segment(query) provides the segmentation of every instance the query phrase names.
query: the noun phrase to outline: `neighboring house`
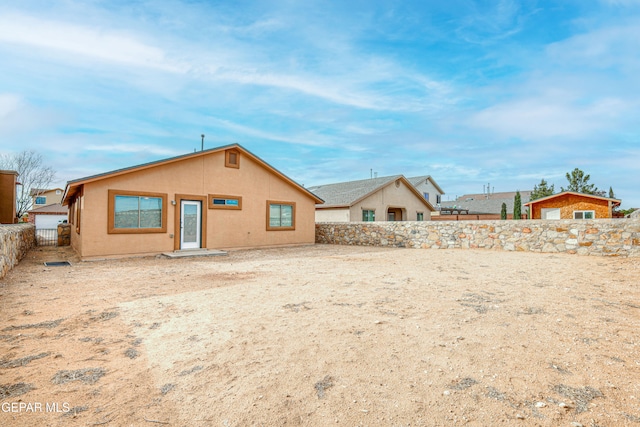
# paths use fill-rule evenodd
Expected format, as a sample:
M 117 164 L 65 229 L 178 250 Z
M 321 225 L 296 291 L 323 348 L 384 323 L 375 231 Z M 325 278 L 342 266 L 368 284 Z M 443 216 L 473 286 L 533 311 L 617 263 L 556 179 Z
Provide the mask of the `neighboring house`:
M 68 208 L 58 203 L 53 204 L 40 207 L 28 211 L 28 222 L 35 224 L 36 230 L 43 229 L 57 229 L 57 225 L 68 220 Z
M 32 208 L 33 209 L 62 202 L 63 194 L 64 189 L 58 188 L 53 189 L 30 189 L 30 195 L 33 199 Z
M 613 208 L 620 205 L 621 200 L 587 194 L 566 191 L 529 202 L 525 205 L 530 208 L 531 215 L 531 219 L 583 219 L 612 218 Z
M 413 177 L 407 178 L 413 185 L 424 197 L 431 205 L 435 207 L 439 206 L 442 202 L 442 195 L 446 194 L 430 175 L 423 176 Z
M 0 170 L 0 224 L 12 224 L 17 222 L 16 201 L 17 193 L 16 189 L 18 173 L 16 171 Z
M 71 225 L 71 244 L 82 258 L 160 253 L 177 250 L 204 248 L 222 249 L 304 244 L 313 244 L 315 240 L 315 205 L 323 201 L 318 197 L 239 145 L 233 144 L 69 181 L 64 192 L 63 204 L 69 207 L 69 221 Z
M 488 194 L 467 194 L 457 198 L 455 201 L 449 201 L 442 204 L 443 208 L 454 208 L 468 210 L 468 214 L 485 215 L 491 214 L 500 216 L 503 202 L 507 207 L 507 213 L 512 217 L 516 192 L 499 192 Z M 527 212 L 524 208 L 530 197 L 531 191 L 520 191 L 522 207 L 522 213 Z
M 430 220 L 434 208 L 412 184 L 408 179 L 401 175 L 345 182 L 309 187 L 309 190 L 324 200 L 324 204 L 316 204 L 316 222 L 346 222 L 369 221 L 415 221 Z

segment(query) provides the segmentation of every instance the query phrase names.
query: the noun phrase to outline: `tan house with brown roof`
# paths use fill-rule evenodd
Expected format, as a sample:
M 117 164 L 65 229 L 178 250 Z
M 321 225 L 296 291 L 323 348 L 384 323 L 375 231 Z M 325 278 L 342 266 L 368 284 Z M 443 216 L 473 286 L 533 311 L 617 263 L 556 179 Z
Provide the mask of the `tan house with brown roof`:
M 199 248 L 222 249 L 307 244 L 313 244 L 315 240 L 315 205 L 323 201 L 318 197 L 239 145 L 233 144 L 88 177 L 68 182 L 64 193 L 63 204 L 69 206 L 69 221 L 72 225 L 71 244 L 82 258 L 150 254 Z
M 60 188 L 56 188 L 52 189 L 30 189 L 30 195 L 32 198 L 32 209 L 36 209 L 44 206 L 56 204 L 62 202 L 63 194 L 64 189 Z
M 308 189 L 326 202 L 316 205 L 316 222 L 392 221 L 417 221 L 430 220 L 434 208 L 415 187 L 409 180 L 402 175 L 392 176 L 322 185 L 310 187 Z
M 613 208 L 620 205 L 621 201 L 616 199 L 574 192 L 567 191 L 531 201 L 525 204 L 530 210 L 530 219 L 581 219 L 612 218 Z

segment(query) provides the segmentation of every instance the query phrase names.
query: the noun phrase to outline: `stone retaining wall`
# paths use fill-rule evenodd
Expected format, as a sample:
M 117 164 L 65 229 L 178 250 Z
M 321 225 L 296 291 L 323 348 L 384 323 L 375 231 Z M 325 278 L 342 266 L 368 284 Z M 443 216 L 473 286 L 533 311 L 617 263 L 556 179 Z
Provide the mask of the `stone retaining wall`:
M 57 233 L 58 237 L 57 242 L 57 246 L 61 247 L 70 245 L 71 225 L 68 223 L 60 223 L 57 227 Z
M 567 220 L 522 220 L 466 221 L 382 222 L 316 223 L 316 243 L 402 247 L 427 249 L 476 248 L 511 251 L 556 252 L 585 255 L 608 255 L 636 257 L 640 256 L 640 219 L 628 219 Z
M 14 225 L 0 225 L 0 279 L 4 277 L 27 253 L 30 249 L 34 247 L 36 243 L 35 234 L 35 226 L 32 224 L 16 224 Z

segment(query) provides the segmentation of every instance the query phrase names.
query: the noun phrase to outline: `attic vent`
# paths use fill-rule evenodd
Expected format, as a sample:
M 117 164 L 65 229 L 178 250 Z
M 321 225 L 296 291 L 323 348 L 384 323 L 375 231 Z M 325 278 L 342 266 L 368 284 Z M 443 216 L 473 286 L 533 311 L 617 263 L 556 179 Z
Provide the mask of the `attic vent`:
M 399 179 L 395 181 L 395 185 L 397 189 L 398 188 L 400 187 L 400 181 Z
M 230 149 L 225 151 L 225 165 L 226 167 L 235 168 L 239 168 L 240 155 L 239 151 L 234 149 Z

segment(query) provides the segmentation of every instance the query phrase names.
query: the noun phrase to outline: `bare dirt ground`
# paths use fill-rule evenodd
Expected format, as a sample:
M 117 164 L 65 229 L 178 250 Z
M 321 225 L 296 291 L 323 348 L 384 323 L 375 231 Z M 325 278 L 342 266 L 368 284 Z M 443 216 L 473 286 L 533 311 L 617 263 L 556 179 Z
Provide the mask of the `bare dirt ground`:
M 169 259 L 162 257 L 80 262 L 69 249 L 43 248 L 34 250 L 0 284 L 0 425 L 5 426 L 249 426 L 301 425 L 434 426 L 465 425 L 580 426 L 640 426 L 640 260 L 468 250 L 420 250 L 316 245 L 305 247 L 230 252 L 226 257 Z M 44 267 L 43 261 L 71 260 L 71 267 Z

